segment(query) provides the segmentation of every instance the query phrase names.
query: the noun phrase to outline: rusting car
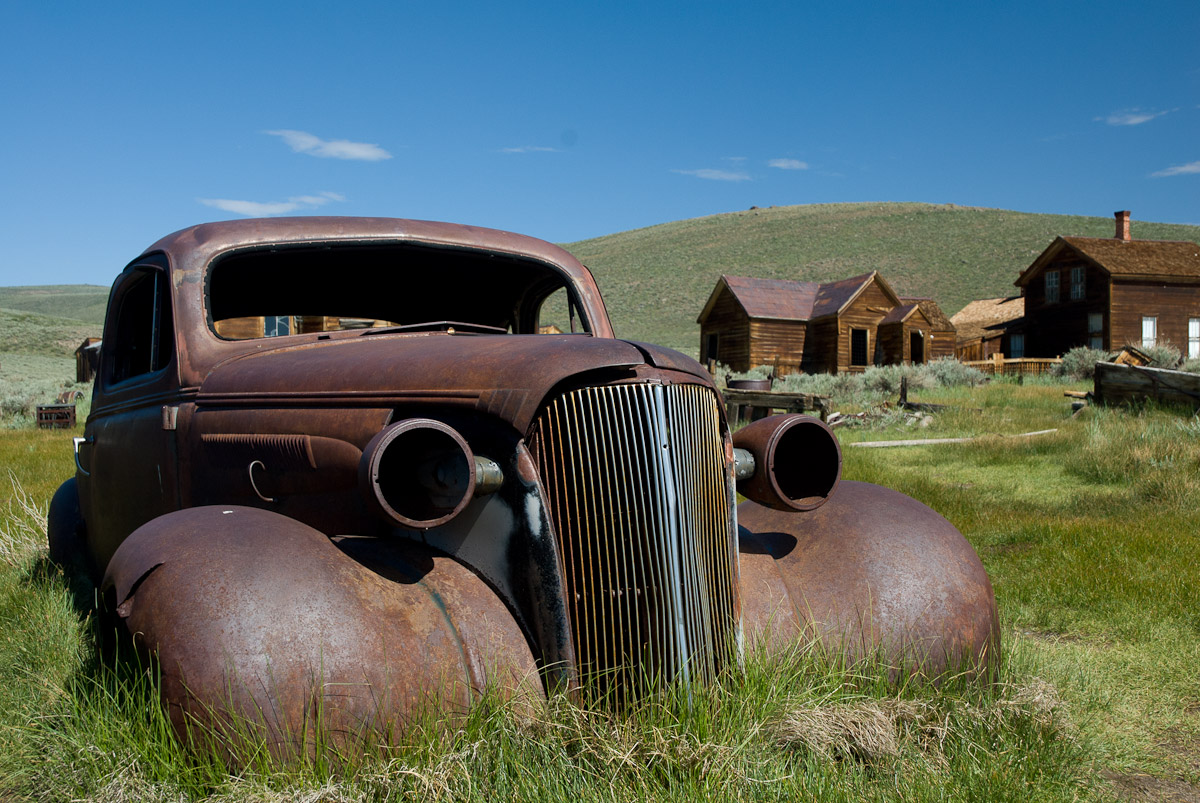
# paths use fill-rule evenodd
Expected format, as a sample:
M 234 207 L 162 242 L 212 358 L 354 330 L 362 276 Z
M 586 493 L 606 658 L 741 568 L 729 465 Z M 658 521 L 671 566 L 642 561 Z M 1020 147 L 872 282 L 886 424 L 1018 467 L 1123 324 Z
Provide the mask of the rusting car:
M 54 496 L 48 522 L 52 558 L 86 567 L 141 650 L 156 656 L 171 717 L 179 730 L 242 716 L 281 744 L 292 744 L 319 723 L 343 733 L 393 728 L 423 709 L 462 710 L 487 685 L 539 696 L 560 689 L 598 703 L 636 698 L 670 683 L 708 683 L 751 653 L 814 638 L 851 659 L 876 654 L 904 671 L 990 670 L 999 658 L 993 589 L 975 553 L 952 525 L 924 505 L 884 487 L 840 481 L 841 453 L 834 435 L 816 418 L 776 415 L 733 433 L 711 378 L 697 362 L 672 350 L 616 339 L 592 275 L 565 250 L 529 237 L 465 226 L 405 220 L 310 217 L 202 224 L 167 236 L 130 263 L 113 284 L 90 416 L 76 447 L 77 472 Z

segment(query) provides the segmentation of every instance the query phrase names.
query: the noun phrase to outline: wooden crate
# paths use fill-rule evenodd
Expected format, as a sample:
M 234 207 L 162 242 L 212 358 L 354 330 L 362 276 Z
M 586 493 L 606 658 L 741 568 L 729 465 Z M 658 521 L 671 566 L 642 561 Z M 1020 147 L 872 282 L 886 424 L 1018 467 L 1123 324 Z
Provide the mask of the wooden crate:
M 36 420 L 38 428 L 47 429 L 61 428 L 66 429 L 74 428 L 76 424 L 76 409 L 74 404 L 50 404 L 36 406 Z

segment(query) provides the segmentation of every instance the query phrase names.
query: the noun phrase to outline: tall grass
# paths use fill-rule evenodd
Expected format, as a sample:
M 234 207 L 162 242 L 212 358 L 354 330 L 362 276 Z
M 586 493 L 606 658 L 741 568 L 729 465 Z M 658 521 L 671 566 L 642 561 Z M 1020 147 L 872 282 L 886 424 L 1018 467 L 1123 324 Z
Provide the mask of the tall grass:
M 1200 473 L 1195 462 L 1200 433 L 1198 419 L 1150 406 L 1135 410 L 1090 409 L 1072 418 L 1060 385 L 994 382 L 986 386 L 928 390 L 929 398 L 960 408 L 936 414 L 934 427 L 1010 433 L 1051 423 L 1059 432 L 1041 440 L 981 437 L 970 444 L 883 450 L 844 449 L 845 477 L 889 484 L 930 504 L 968 535 L 991 574 L 1003 616 L 1004 660 L 996 683 L 890 684 L 887 668 L 868 663 L 848 668 L 801 644 L 789 654 L 753 656 L 709 687 L 651 698 L 623 713 L 583 708 L 557 696 L 541 707 L 513 706 L 489 696 L 452 724 L 421 721 L 395 741 L 286 760 L 256 760 L 236 766 L 219 754 L 180 746 L 161 709 L 155 673 L 101 655 L 94 645 L 100 631 L 76 582 L 46 562 L 43 531 L 46 499 L 71 470 L 70 444 L 61 433 L 0 432 L 0 457 L 17 478 L 0 495 L 0 799 L 286 801 L 567 799 L 1108 800 L 1112 790 L 1104 776 L 1200 785 L 1194 744 L 1200 744 L 1195 667 L 1200 660 L 1200 579 L 1188 568 L 1200 564 Z

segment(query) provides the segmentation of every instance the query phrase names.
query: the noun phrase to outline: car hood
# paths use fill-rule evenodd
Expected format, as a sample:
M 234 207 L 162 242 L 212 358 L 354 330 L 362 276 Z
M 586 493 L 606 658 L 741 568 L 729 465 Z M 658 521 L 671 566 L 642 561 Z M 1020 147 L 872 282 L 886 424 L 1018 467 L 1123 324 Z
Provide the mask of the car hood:
M 661 379 L 711 383 L 711 378 L 695 360 L 672 350 L 629 341 L 573 335 L 487 335 L 438 333 L 434 334 L 380 334 L 279 347 L 233 358 L 215 367 L 201 384 L 197 398 L 198 405 L 391 405 L 407 402 L 448 403 L 482 410 L 507 420 L 524 433 L 547 394 L 557 385 L 579 374 L 599 370 L 625 370 L 644 374 L 645 369 L 656 369 Z

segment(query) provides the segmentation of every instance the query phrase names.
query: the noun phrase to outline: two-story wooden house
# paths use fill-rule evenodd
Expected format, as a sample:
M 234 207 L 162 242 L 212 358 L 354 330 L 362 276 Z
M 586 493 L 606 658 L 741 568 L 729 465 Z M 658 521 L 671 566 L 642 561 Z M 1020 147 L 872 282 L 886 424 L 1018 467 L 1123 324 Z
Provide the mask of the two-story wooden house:
M 1133 240 L 1130 235 L 1130 212 L 1117 212 L 1115 238 L 1057 237 L 1015 281 L 1024 300 L 1024 354 L 1030 357 L 1056 357 L 1076 346 L 1114 351 L 1127 344 L 1148 347 L 1169 342 L 1189 357 L 1200 357 L 1200 245 L 1193 242 Z
M 740 372 L 759 365 L 771 365 L 780 375 L 802 370 L 808 372 L 857 372 L 873 365 L 915 363 L 953 354 L 955 336 L 952 324 L 932 299 L 901 299 L 876 271 L 836 282 L 823 283 L 721 276 L 698 319 L 701 326 L 701 360 L 716 360 Z

